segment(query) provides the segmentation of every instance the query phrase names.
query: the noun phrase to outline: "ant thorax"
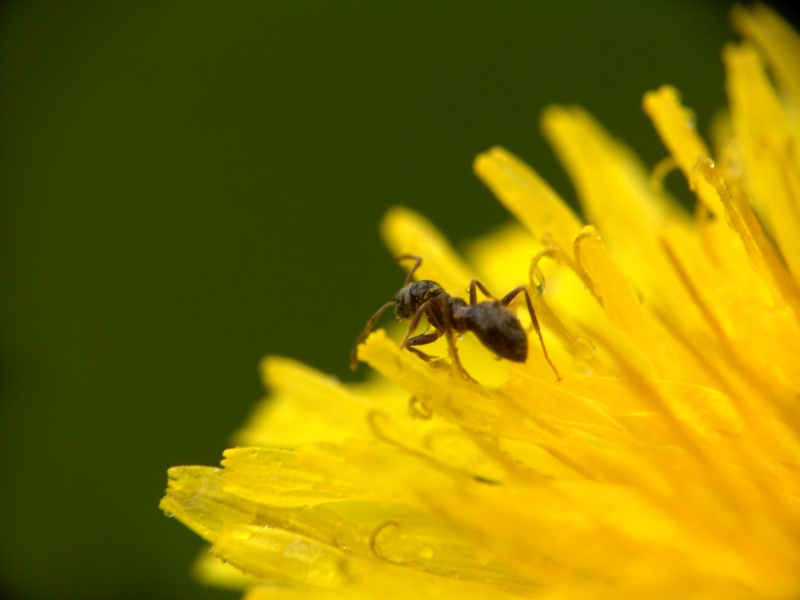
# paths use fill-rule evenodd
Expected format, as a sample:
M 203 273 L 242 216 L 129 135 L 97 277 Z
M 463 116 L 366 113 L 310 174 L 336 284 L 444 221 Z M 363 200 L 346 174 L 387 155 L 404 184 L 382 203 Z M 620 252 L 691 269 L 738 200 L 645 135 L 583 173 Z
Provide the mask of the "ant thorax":
M 428 280 L 421 280 L 403 287 L 395 296 L 395 313 L 398 320 L 401 321 L 409 319 L 416 313 L 420 306 L 434 296 L 445 293 L 443 289 L 435 282 Z

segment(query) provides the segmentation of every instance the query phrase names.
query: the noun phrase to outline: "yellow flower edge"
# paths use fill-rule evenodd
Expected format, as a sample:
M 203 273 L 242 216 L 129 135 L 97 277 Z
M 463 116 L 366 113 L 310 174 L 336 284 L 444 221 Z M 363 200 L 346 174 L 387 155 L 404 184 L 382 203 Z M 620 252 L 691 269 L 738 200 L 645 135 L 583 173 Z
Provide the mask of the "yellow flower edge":
M 468 334 L 458 344 L 465 367 L 481 384 L 461 378 L 447 359 L 426 363 L 399 347 L 400 330 L 374 332 L 357 351 L 380 376 L 349 386 L 292 360 L 269 356 L 261 366 L 269 392 L 218 467 L 172 467 L 162 507 L 212 544 L 195 568 L 204 581 L 246 589 L 246 598 L 519 598 L 794 598 L 800 595 L 800 292 L 800 39 L 778 16 L 763 6 L 734 10 L 734 22 L 746 42 L 724 48 L 730 111 L 716 126 L 713 154 L 696 132 L 694 118 L 671 87 L 647 93 L 643 104 L 670 154 L 669 163 L 682 172 L 698 198 L 693 217 L 682 211 L 655 181 L 665 169 L 650 172 L 581 108 L 548 107 L 542 127 L 576 184 L 589 225 L 585 225 L 534 171 L 504 149 L 494 148 L 475 159 L 475 171 L 519 221 L 478 242 L 463 260 L 428 221 L 405 208 L 391 209 L 381 227 L 392 254 L 413 253 L 424 257 L 417 277 L 436 280 L 454 296 L 475 276 L 497 295 L 528 283 L 548 349 L 562 378 L 556 379 L 533 336 L 526 364 L 497 361 Z M 526 310 L 511 304 L 528 327 Z

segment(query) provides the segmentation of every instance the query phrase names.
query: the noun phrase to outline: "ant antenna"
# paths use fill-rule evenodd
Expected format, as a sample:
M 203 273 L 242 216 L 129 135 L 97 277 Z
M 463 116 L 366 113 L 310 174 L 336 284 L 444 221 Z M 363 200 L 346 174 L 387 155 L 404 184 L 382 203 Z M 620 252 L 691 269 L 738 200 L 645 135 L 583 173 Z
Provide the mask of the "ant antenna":
M 351 352 L 350 359 L 350 366 L 351 370 L 356 370 L 358 361 L 357 358 L 357 348 L 366 338 L 378 320 L 385 310 L 395 305 L 396 302 L 393 300 L 385 304 L 370 318 L 365 327 L 357 339 Z
M 410 270 L 405 279 L 403 286 L 404 287 L 408 285 L 414 273 L 421 264 L 422 260 L 421 256 L 409 254 L 404 254 L 396 258 L 397 262 L 402 262 L 400 261 L 411 259 L 415 260 L 415 264 Z
M 370 318 L 365 327 L 357 339 L 350 355 L 350 366 L 351 370 L 356 370 L 358 361 L 357 358 L 357 348 L 366 338 L 384 311 L 396 304 L 394 300 L 385 304 Z M 419 255 L 405 254 L 398 256 L 396 260 L 399 262 L 410 259 L 416 261 L 406 276 L 403 287 L 408 286 L 414 273 L 420 265 L 423 259 Z

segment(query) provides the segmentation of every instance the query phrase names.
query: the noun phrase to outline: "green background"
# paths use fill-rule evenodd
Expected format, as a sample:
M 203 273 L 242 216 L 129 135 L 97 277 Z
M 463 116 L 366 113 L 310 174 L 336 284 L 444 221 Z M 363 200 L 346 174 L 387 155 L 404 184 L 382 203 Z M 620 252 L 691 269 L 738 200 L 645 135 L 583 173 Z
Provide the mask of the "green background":
M 231 592 L 201 587 L 187 573 L 202 541 L 157 509 L 169 465 L 217 463 L 232 434 L 262 394 L 256 364 L 266 353 L 294 357 L 345 380 L 357 377 L 346 369 L 350 346 L 368 316 L 395 293 L 403 275 L 379 240 L 377 224 L 389 205 L 405 204 L 428 215 L 458 246 L 509 218 L 470 172 L 475 154 L 500 143 L 538 168 L 568 200 L 575 195 L 538 130 L 538 114 L 548 102 L 581 103 L 653 164 L 665 154 L 639 106 L 643 92 L 663 83 L 675 84 L 698 113 L 702 128 L 724 100 L 720 48 L 728 38 L 727 3 L 658 1 L 557 2 L 269 2 L 5 3 L 0 12 L 0 582 L 6 594 L 16 598 L 228 598 Z

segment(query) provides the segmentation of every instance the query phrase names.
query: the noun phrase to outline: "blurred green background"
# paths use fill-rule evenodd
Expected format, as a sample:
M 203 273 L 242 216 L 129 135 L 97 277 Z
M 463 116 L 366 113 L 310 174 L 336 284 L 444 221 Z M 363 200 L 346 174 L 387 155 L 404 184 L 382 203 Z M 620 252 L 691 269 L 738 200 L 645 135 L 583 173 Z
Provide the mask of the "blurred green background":
M 705 127 L 715 108 L 724 103 L 720 50 L 729 33 L 726 2 L 640 1 L 450 2 L 262 2 L 224 1 L 4 3 L 0 9 L 0 584 L 7 598 L 231 598 L 238 593 L 202 587 L 188 573 L 202 543 L 198 537 L 157 510 L 169 465 L 218 463 L 231 435 L 263 394 L 256 367 L 265 354 L 289 355 L 343 379 L 358 377 L 347 370 L 349 348 L 367 317 L 396 291 L 403 275 L 380 242 L 376 226 L 388 206 L 403 203 L 428 215 L 458 246 L 509 218 L 470 172 L 475 154 L 500 143 L 537 167 L 568 200 L 575 195 L 538 131 L 538 113 L 548 102 L 581 103 L 653 165 L 665 154 L 639 106 L 644 91 L 667 82 L 679 87 Z

